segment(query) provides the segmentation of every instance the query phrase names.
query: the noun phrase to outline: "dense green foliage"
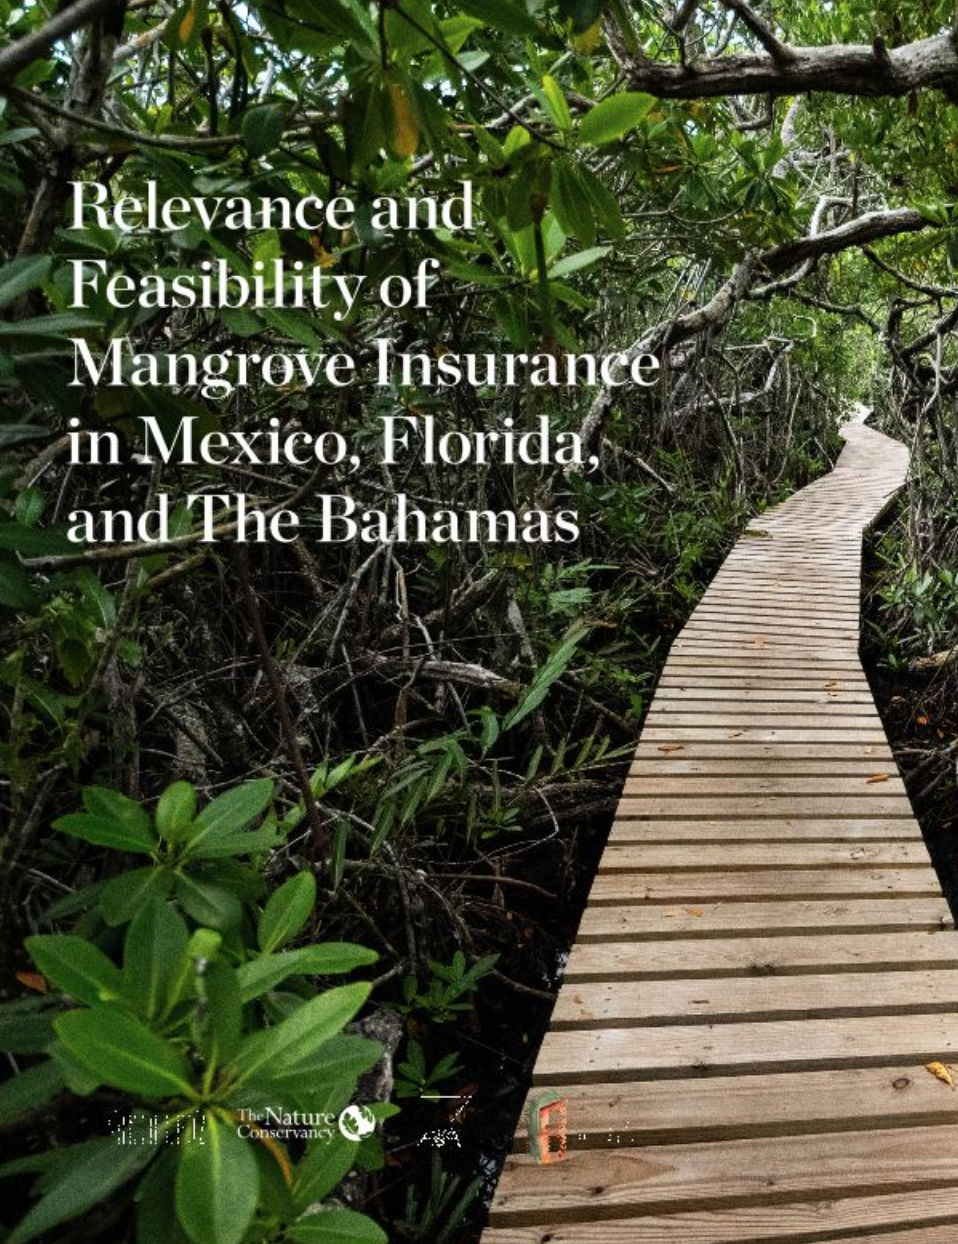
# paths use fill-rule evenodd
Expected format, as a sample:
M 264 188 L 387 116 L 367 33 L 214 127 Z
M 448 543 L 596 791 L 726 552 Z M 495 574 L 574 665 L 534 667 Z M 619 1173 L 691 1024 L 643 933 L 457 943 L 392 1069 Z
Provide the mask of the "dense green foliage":
M 955 445 L 958 122 L 944 92 L 877 87 L 874 95 L 655 91 L 658 69 L 706 68 L 730 56 L 777 61 L 767 19 L 744 22 L 741 3 L 664 6 L 625 0 L 289 0 L 88 5 L 86 20 L 6 63 L 49 20 L 48 6 L 0 0 L 0 449 L 1 912 L 4 964 L 0 1043 L 17 1073 L 0 1092 L 0 1118 L 14 1145 L 3 1217 L 12 1239 L 220 1244 L 381 1240 L 450 1241 L 466 1238 L 489 1155 L 420 1149 L 419 1134 L 449 1123 L 429 1094 L 466 1092 L 483 1044 L 522 1040 L 530 999 L 551 985 L 557 948 L 539 928 L 543 895 L 551 912 L 601 830 L 665 648 L 746 517 L 823 471 L 839 448 L 838 423 L 859 402 L 916 449 L 910 516 L 888 531 L 881 549 L 882 646 L 898 664 L 955 643 Z M 653 388 L 591 389 L 260 385 L 219 398 L 198 388 L 71 387 L 75 337 L 97 349 L 122 336 L 144 351 L 343 350 L 368 361 L 377 337 L 434 359 L 451 352 L 650 350 L 663 362 Z M 114 308 L 103 295 L 72 308 L 69 260 L 98 260 L 129 276 L 187 273 L 220 258 L 241 274 L 277 258 L 372 283 L 440 261 L 427 310 L 333 301 L 322 311 Z M 317 492 L 343 492 L 388 511 L 398 490 L 435 509 L 576 508 L 583 532 L 577 545 L 320 543 Z M 354 228 L 150 231 L 67 226 L 72 181 L 105 183 L 112 203 L 157 182 L 164 195 L 354 199 Z M 581 433 L 602 464 L 594 474 L 543 466 L 383 466 L 372 451 L 383 415 L 433 415 L 445 430 L 537 427 Z M 364 451 L 363 470 L 136 465 L 142 414 L 173 436 L 190 416 L 202 430 L 339 430 Z M 775 7 L 777 38 L 804 49 L 881 39 L 889 49 L 951 28 L 951 5 L 787 2 Z M 387 1167 L 380 1138 L 283 1144 L 237 1135 L 237 1113 L 267 1105 L 334 1114 L 358 1095 L 382 1121 L 399 1105 Z M 184 498 L 229 489 L 303 514 L 302 538 L 290 545 L 204 544 Z M 174 537 L 162 546 L 74 545 L 64 535 L 71 510 L 150 509 L 162 495 L 173 505 Z M 477 229 L 391 233 L 372 227 L 376 196 L 453 197 L 474 186 Z M 69 419 L 121 437 L 122 463 L 70 464 Z M 485 1084 L 474 1105 L 490 1134 L 511 1126 Z M 117 1149 L 110 1118 L 130 1118 L 150 1142 Z

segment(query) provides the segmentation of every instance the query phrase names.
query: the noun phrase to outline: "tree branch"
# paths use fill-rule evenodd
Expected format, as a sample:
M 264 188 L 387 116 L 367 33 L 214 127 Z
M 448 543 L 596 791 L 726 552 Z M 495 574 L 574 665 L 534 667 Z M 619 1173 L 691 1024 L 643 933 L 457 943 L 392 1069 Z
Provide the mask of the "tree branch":
M 0 85 L 7 83 L 32 62 L 45 54 L 55 42 L 73 33 L 89 22 L 117 8 L 117 0 L 77 0 L 58 12 L 41 27 L 20 39 L 0 52 Z
M 791 63 L 795 58 L 794 51 L 779 40 L 771 28 L 744 0 L 722 0 L 723 5 L 734 14 L 765 49 L 777 65 L 785 65 Z
M 747 297 L 766 296 L 775 291 L 770 285 L 753 292 L 752 283 L 759 274 L 775 275 L 805 263 L 886 237 L 909 232 L 917 232 L 932 226 L 933 222 L 915 209 L 901 208 L 880 212 L 871 212 L 829 230 L 776 246 L 760 254 L 747 256 L 736 265 L 729 277 L 703 306 L 675 319 L 656 324 L 624 352 L 629 362 L 644 353 L 657 354 L 702 333 L 719 328 L 728 321 L 737 305 Z M 585 457 L 596 450 L 614 399 L 615 389 L 602 387 L 595 396 L 579 430 Z
M 668 64 L 635 58 L 625 67 L 629 88 L 670 99 L 708 98 L 762 94 L 793 95 L 815 91 L 875 97 L 899 96 L 924 88 L 958 91 L 958 50 L 950 32 L 914 42 L 880 53 L 871 45 L 836 45 L 787 48 L 788 58 L 782 62 L 773 55 L 729 55 L 683 65 Z M 739 1 L 725 0 L 732 9 Z

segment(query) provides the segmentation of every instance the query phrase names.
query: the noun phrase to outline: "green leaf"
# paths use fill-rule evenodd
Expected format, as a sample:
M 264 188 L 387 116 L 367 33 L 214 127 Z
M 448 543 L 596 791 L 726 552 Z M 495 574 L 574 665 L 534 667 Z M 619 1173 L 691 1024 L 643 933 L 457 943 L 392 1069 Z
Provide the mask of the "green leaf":
M 557 279 L 561 278 L 594 265 L 611 252 L 609 246 L 591 248 L 566 257 L 555 263 L 549 270 L 549 277 Z
M 221 960 L 206 964 L 198 980 L 198 1021 L 195 1027 L 196 1042 L 208 1067 L 216 1067 L 228 1062 L 238 1050 L 242 1034 L 242 1002 L 237 974 L 230 965 Z
M 204 881 L 188 875 L 181 875 L 176 878 L 175 893 L 185 910 L 198 924 L 224 931 L 236 927 L 240 921 L 243 911 L 238 897 L 230 890 L 215 882 Z
M 65 1086 L 63 1077 L 55 1062 L 46 1060 L 13 1076 L 0 1086 L 0 1122 L 5 1123 L 41 1106 L 62 1091 Z
M 31 440 L 50 438 L 50 430 L 39 425 L 27 424 L 6 423 L 0 425 L 0 447 L 6 447 Z
M 269 779 L 261 779 L 246 783 L 223 793 L 205 807 L 194 822 L 195 830 L 187 842 L 188 855 L 198 854 L 198 849 L 225 836 L 234 834 L 242 830 L 265 810 L 272 797 L 274 783 Z
M 511 729 L 537 709 L 544 700 L 551 686 L 562 676 L 572 659 L 579 644 L 589 632 L 587 627 L 579 625 L 571 629 L 536 674 L 532 682 L 519 702 L 503 721 L 503 731 Z
M 156 896 L 164 896 L 169 893 L 171 886 L 171 876 L 165 869 L 158 867 L 148 867 L 131 870 L 111 879 L 104 884 L 99 896 L 99 907 L 107 924 L 117 927 L 129 922 L 143 906 Z
M 287 107 L 280 103 L 266 103 L 252 106 L 245 111 L 241 124 L 240 132 L 248 153 L 255 158 L 274 152 L 282 140 L 287 118 Z
M 32 587 L 30 575 L 13 557 L 2 556 L 0 560 L 0 604 L 12 609 L 19 610 L 32 609 L 38 602 L 38 598 Z
M 158 844 L 151 834 L 145 835 L 117 821 L 85 813 L 72 813 L 61 817 L 53 822 L 53 827 L 60 832 L 95 845 L 126 852 L 151 855 Z
M 640 124 L 657 102 L 653 96 L 636 92 L 624 92 L 609 97 L 594 106 L 583 118 L 580 125 L 579 135 L 582 142 L 591 145 L 601 145 L 618 139 Z
M 138 911 L 128 929 L 124 949 L 123 979 L 126 992 L 140 1014 L 150 1020 L 164 1014 L 175 1001 L 184 983 L 184 966 L 189 935 L 185 924 L 180 916 L 167 902 L 155 897 Z
M 292 975 L 316 975 L 320 976 L 345 974 L 377 961 L 378 955 L 374 951 L 359 945 L 347 943 L 324 943 L 278 954 L 265 955 L 242 965 L 237 971 L 244 1003 L 273 990 Z
M 240 1244 L 252 1219 L 258 1199 L 259 1172 L 251 1144 L 238 1135 L 235 1122 L 226 1122 L 210 1110 L 205 1114 L 205 1126 L 200 1136 L 182 1146 L 175 1184 L 176 1211 L 180 1222 L 194 1244 Z
M 111 819 L 123 825 L 135 833 L 144 841 L 155 845 L 155 838 L 149 816 L 146 811 L 139 803 L 118 791 L 103 787 L 84 787 L 82 794 L 82 800 L 85 810 L 93 815 Z
M 56 532 L 29 526 L 13 521 L 2 521 L 0 525 L 0 550 L 17 552 L 25 556 L 43 556 L 75 554 L 80 546 L 71 542 L 65 535 Z
M 325 0 L 321 6 L 316 5 L 313 0 L 287 0 L 287 11 L 291 17 L 298 18 L 307 26 L 319 27 L 344 40 L 367 46 L 374 46 L 376 39 L 376 32 L 365 6 L 358 0 Z
M 617 199 L 603 182 L 585 165 L 580 163 L 576 168 L 576 177 L 590 201 L 599 223 L 607 235 L 614 240 L 620 240 L 625 236 L 626 226 Z
M 10 322 L 0 322 L 0 338 L 14 339 L 21 338 L 61 338 L 69 333 L 82 331 L 100 327 L 100 321 L 90 316 L 71 312 L 61 312 Z
M 302 930 L 314 908 L 316 897 L 316 881 L 312 873 L 302 872 L 290 878 L 272 894 L 258 921 L 258 944 L 263 953 L 269 953 L 286 945 Z
M 237 856 L 268 853 L 284 845 L 284 838 L 271 828 L 264 828 L 259 830 L 242 831 L 205 841 L 199 848 L 189 853 L 192 858 L 199 860 L 214 860 Z
M 605 8 L 606 0 L 559 0 L 559 13 L 562 18 L 572 22 L 573 30 L 578 33 L 588 30 L 602 15 Z
M 34 935 L 25 940 L 25 948 L 40 971 L 51 983 L 74 1000 L 92 1005 L 98 1002 L 116 1000 L 122 996 L 123 988 L 121 973 L 115 964 L 93 944 L 76 935 Z
M 104 1084 L 144 1097 L 164 1097 L 190 1093 L 189 1066 L 183 1054 L 127 1012 L 116 1006 L 102 1005 L 89 1010 L 72 1011 L 60 1016 L 54 1024 L 57 1035 L 72 1055 Z
M 49 256 L 24 255 L 0 267 L 0 311 L 7 307 L 23 294 L 42 285 L 47 278 L 53 259 Z
M 17 497 L 14 509 L 15 519 L 27 526 L 34 527 L 42 515 L 45 507 L 45 496 L 39 488 L 29 487 L 20 492 Z
M 120 1146 L 112 1135 L 61 1151 L 49 1190 L 18 1224 L 6 1240 L 6 1244 L 22 1244 L 101 1203 L 143 1169 L 155 1157 L 156 1149 L 147 1144 L 132 1146 Z
M 243 1103 L 261 1107 L 280 1103 L 290 1109 L 338 1112 L 350 1103 L 355 1096 L 358 1077 L 366 1073 L 382 1059 L 382 1045 L 356 1036 L 338 1036 L 331 1039 L 311 1058 L 299 1063 L 292 1069 L 276 1069 L 239 1091 Z
M 308 1058 L 353 1019 L 369 996 L 371 986 L 364 983 L 355 983 L 330 990 L 308 1001 L 288 1018 L 272 1029 L 254 1033 L 245 1040 L 233 1063 L 240 1082 L 250 1081 L 279 1064 L 292 1069 L 294 1064 Z
M 591 203 L 577 176 L 575 167 L 570 161 L 563 159 L 555 162 L 552 169 L 550 204 L 566 236 L 576 236 L 584 248 L 593 248 L 596 238 L 596 225 Z
M 156 829 L 160 837 L 169 842 L 179 842 L 184 840 L 192 826 L 196 815 L 197 796 L 195 788 L 188 782 L 178 781 L 167 787 L 162 793 L 158 801 L 155 815 Z
M 0 1005 L 0 1052 L 26 1055 L 43 1053 L 53 1037 L 52 1018 L 53 1013 L 47 1001 L 41 998 L 28 998 Z
M 388 1244 L 388 1236 L 371 1218 L 351 1210 L 335 1208 L 322 1210 L 296 1222 L 288 1229 L 287 1237 L 298 1244 Z
M 309 1146 L 308 1153 L 297 1166 L 293 1186 L 293 1193 L 297 1206 L 304 1209 L 323 1200 L 336 1188 L 354 1164 L 356 1155 L 356 1142 L 346 1138 L 337 1129 L 331 1140 L 326 1138 L 314 1140 Z
M 573 124 L 572 116 L 563 91 L 556 79 L 550 75 L 545 75 L 542 81 L 542 93 L 552 120 L 558 129 L 563 132 L 570 132 Z
M 458 0 L 458 8 L 488 25 L 509 33 L 520 35 L 535 35 L 539 33 L 538 25 L 517 0 Z

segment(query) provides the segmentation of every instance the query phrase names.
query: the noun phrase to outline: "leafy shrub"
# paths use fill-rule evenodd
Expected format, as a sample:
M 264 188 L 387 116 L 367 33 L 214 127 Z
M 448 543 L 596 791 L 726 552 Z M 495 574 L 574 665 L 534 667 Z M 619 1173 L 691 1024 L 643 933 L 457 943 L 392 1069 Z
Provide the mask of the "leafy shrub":
M 0 1046 L 10 1054 L 42 1055 L 0 1090 L 0 1120 L 8 1124 L 53 1101 L 65 1123 L 70 1099 L 97 1133 L 77 1143 L 56 1143 L 6 1165 L 2 1175 L 34 1175 L 35 1203 L 8 1238 L 20 1244 L 100 1206 L 122 1213 L 135 1206 L 138 1244 L 237 1244 L 261 1240 L 384 1242 L 381 1230 L 360 1213 L 322 1204 L 356 1161 L 371 1167 L 379 1160 L 375 1136 L 357 1145 L 336 1127 L 337 1116 L 354 1098 L 358 1079 L 382 1057 L 379 1044 L 343 1031 L 369 997 L 370 986 L 362 981 L 319 990 L 314 979 L 349 974 L 376 961 L 376 953 L 350 942 L 292 946 L 313 916 L 317 887 L 312 873 L 293 874 L 258 908 L 251 897 L 249 861 L 283 842 L 268 804 L 273 783 L 259 780 L 227 791 L 198 812 L 195 789 L 181 781 L 166 789 L 153 814 L 118 792 L 96 787 L 83 791 L 84 810 L 58 819 L 58 831 L 103 848 L 148 858 L 150 862 L 90 889 L 80 898 L 91 906 L 74 932 L 30 936 L 25 946 L 42 979 L 27 978 L 43 995 L 0 1007 Z M 324 1127 L 295 1153 L 256 1122 L 266 1113 L 324 1121 Z M 393 1108 L 380 1104 L 371 1109 L 376 1120 L 387 1118 Z M 100 1238 L 93 1217 L 88 1238 Z

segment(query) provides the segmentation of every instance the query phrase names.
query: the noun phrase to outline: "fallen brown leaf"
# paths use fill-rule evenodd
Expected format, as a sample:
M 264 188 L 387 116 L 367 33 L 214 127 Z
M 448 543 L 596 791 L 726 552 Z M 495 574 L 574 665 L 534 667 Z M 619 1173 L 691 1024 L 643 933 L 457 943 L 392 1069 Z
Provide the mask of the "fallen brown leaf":
M 668 753 L 679 751 L 684 749 L 684 744 L 678 743 L 665 743 L 658 746 L 659 752 Z
M 866 780 L 867 785 L 868 784 L 880 783 L 889 781 L 889 774 L 880 773 L 869 776 Z
M 43 994 L 47 993 L 49 989 L 48 981 L 40 974 L 27 971 L 20 971 L 16 973 L 16 979 L 27 988 L 36 992 Z
M 925 1069 L 939 1080 L 950 1087 L 954 1088 L 954 1079 L 949 1069 L 942 1062 L 932 1062 L 926 1065 Z

